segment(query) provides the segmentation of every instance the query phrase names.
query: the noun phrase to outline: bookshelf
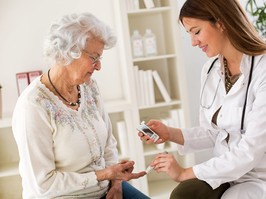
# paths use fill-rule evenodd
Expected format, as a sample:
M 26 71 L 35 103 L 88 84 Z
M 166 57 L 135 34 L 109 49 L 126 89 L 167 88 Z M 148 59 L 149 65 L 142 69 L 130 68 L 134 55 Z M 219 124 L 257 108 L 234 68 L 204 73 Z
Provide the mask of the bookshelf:
M 113 129 L 113 133 L 118 142 L 119 160 L 128 159 L 136 161 L 134 172 L 144 171 L 156 154 L 165 150 L 173 154 L 183 165 L 187 165 L 194 161 L 189 158 L 180 156 L 177 152 L 176 146 L 167 142 L 162 150 L 157 148 L 154 145 L 146 145 L 141 142 L 137 134 L 136 128 L 143 120 L 147 122 L 150 119 L 161 119 L 165 121 L 170 118 L 172 110 L 183 110 L 184 125 L 189 126 L 189 120 L 186 87 L 182 61 L 181 50 L 179 47 L 180 39 L 177 21 L 177 14 L 178 10 L 176 0 L 153 0 L 155 7 L 147 9 L 142 0 L 138 1 L 140 8 L 135 10 L 128 9 L 128 4 L 130 0 L 113 0 L 111 9 L 114 16 L 115 28 L 118 38 L 117 50 L 118 56 L 118 68 L 111 72 L 118 74 L 121 85 L 119 92 L 115 93 L 111 100 L 105 100 L 105 104 L 111 120 Z M 0 198 L 17 199 L 22 198 L 21 179 L 18 172 L 18 154 L 17 147 L 13 138 L 11 126 L 11 117 L 5 117 L 0 120 Z M 130 183 L 153 199 L 169 198 L 170 193 L 177 184 L 171 180 L 168 176 L 151 171 L 149 174 L 141 178 L 130 181 Z M 136 86 L 137 82 L 134 76 L 134 66 L 138 66 L 139 69 L 145 71 L 149 70 L 153 71 L 157 71 L 171 100 L 166 102 L 154 80 L 154 103 L 150 104 L 139 104 L 140 93 Z M 158 54 L 153 56 L 132 58 L 131 37 L 133 30 L 138 29 L 143 35 L 147 27 L 149 28 L 156 34 L 157 50 Z M 121 132 L 118 122 L 122 127 L 122 131 L 126 136 L 119 135 Z M 98 82 L 106 83 L 104 78 L 99 78 Z M 103 89 L 101 93 L 107 92 Z
M 153 8 L 147 8 L 143 0 L 137 1 L 139 8 L 134 8 L 134 0 L 119 0 L 114 2 L 114 9 L 116 24 L 116 29 L 119 39 L 118 43 L 120 51 L 119 51 L 121 59 L 120 64 L 127 77 L 125 84 L 128 86 L 125 89 L 129 90 L 131 95 L 125 96 L 125 101 L 129 102 L 129 110 L 131 116 L 130 120 L 125 119 L 126 125 L 128 126 L 127 135 L 130 141 L 136 143 L 129 148 L 129 158 L 136 161 L 136 166 L 135 170 L 140 171 L 145 170 L 152 160 L 158 153 L 166 150 L 174 155 L 179 162 L 184 166 L 189 166 L 194 164 L 193 156 L 180 156 L 177 151 L 177 146 L 172 143 L 166 143 L 162 149 L 160 149 L 154 145 L 147 145 L 142 143 L 137 135 L 136 127 L 143 121 L 147 122 L 151 119 L 159 119 L 172 125 L 177 123 L 174 122 L 173 113 L 178 113 L 178 126 L 189 126 L 189 120 L 186 87 L 184 74 L 184 69 L 182 63 L 181 49 L 179 48 L 180 40 L 177 15 L 178 9 L 176 0 L 153 0 L 154 4 Z M 169 198 L 171 192 L 177 184 L 164 174 L 159 174 L 155 172 L 151 171 L 148 175 L 133 182 L 136 187 L 153 199 Z M 157 54 L 152 56 L 133 57 L 131 37 L 136 29 L 143 36 L 146 29 L 151 29 L 156 36 L 157 50 Z M 145 90 L 146 84 L 140 79 L 142 75 L 136 76 L 136 70 L 138 74 L 148 71 L 151 71 L 159 76 L 165 90 L 169 96 L 170 100 L 162 95 L 162 88 L 161 90 L 153 76 L 153 94 L 154 100 L 150 103 L 142 103 L 141 99 L 145 93 L 150 91 Z
M 4 117 L 0 119 L 0 198 L 8 198 L 12 199 L 21 198 L 22 189 L 21 184 L 21 179 L 19 175 L 18 168 L 18 160 L 19 160 L 17 147 L 15 141 L 13 137 L 11 126 L 11 117 L 9 116 L 4 116 Z

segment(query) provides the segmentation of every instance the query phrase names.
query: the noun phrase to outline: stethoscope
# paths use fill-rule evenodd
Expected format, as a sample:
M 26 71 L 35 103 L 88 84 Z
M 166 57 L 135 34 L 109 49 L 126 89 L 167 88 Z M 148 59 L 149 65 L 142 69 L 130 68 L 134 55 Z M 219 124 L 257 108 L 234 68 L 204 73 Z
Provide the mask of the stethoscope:
M 241 134 L 245 133 L 244 132 L 244 122 L 246 107 L 248 92 L 252 77 L 252 75 L 254 64 L 254 56 L 252 56 L 250 71 L 249 76 L 246 92 L 245 97 L 245 99 L 242 112 L 241 123 Z M 217 57 L 212 63 L 207 72 L 207 77 L 203 86 L 203 88 L 201 94 L 200 100 L 202 101 L 202 95 L 208 78 L 209 74 L 211 71 L 215 63 L 218 59 Z M 216 89 L 214 98 L 210 106 L 206 106 L 200 105 L 204 108 L 209 109 L 212 105 L 214 102 L 215 99 L 218 91 L 218 88 L 221 80 L 220 78 L 218 85 Z

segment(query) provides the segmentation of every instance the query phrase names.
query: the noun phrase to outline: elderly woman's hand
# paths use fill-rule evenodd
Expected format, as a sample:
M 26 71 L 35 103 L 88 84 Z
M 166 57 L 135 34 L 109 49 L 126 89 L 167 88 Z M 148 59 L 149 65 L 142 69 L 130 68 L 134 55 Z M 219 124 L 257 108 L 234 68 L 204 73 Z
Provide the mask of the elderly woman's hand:
M 113 180 L 112 179 L 111 184 L 109 191 L 107 192 L 106 199 L 123 199 L 122 185 L 122 181 L 120 180 Z
M 144 171 L 137 173 L 132 173 L 132 172 L 134 169 L 134 161 L 130 161 L 124 160 L 119 163 L 111 166 L 110 166 L 103 170 L 96 171 L 97 179 L 98 181 L 109 180 L 119 180 L 128 181 L 132 179 L 136 179 L 145 175 L 147 173 Z

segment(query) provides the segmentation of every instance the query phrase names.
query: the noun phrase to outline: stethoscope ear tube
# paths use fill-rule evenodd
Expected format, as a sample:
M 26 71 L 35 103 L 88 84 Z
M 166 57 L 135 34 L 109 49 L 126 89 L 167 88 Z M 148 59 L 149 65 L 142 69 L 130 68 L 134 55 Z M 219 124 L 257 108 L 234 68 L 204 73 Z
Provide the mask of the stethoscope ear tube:
M 213 67 L 215 63 L 218 59 L 217 57 L 212 63 L 207 72 L 207 76 Z

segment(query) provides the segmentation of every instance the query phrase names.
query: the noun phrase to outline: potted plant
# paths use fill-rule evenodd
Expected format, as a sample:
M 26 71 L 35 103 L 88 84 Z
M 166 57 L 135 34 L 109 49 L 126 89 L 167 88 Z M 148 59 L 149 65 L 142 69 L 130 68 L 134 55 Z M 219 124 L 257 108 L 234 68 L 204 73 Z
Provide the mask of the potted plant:
M 257 0 L 248 0 L 246 6 L 246 11 L 250 13 L 254 18 L 255 19 L 254 24 L 255 28 L 261 33 L 264 38 L 266 38 L 266 4 L 265 0 L 259 0 L 262 1 L 262 5 L 259 4 L 255 1 Z

